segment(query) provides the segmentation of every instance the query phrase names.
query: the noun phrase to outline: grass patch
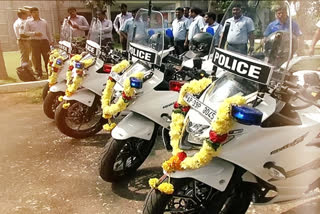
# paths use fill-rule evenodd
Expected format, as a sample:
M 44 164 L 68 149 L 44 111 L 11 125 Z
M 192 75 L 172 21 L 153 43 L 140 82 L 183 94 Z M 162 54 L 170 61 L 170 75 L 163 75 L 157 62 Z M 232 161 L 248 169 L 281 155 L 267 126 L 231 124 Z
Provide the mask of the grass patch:
M 8 83 L 11 83 L 12 81 L 17 82 L 21 82 L 18 77 L 16 72 L 16 68 L 20 66 L 20 52 L 16 51 L 11 51 L 13 52 L 5 52 L 3 53 L 4 57 L 5 64 L 7 73 L 10 79 L 5 81 L 8 81 Z M 1 83 L 3 84 L 2 81 Z
M 25 95 L 28 99 L 28 103 L 37 104 L 42 102 L 42 93 L 43 87 L 38 87 L 40 88 L 37 88 L 26 90 Z

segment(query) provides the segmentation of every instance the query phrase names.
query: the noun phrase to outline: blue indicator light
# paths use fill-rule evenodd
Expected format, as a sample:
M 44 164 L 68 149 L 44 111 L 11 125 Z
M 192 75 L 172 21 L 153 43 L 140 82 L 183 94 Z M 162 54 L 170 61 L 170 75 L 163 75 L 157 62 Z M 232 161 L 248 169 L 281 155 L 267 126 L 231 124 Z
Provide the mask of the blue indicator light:
M 79 69 L 81 69 L 83 66 L 84 65 L 80 62 L 76 62 L 75 67 Z
M 56 62 L 57 65 L 62 65 L 62 60 L 61 59 L 57 59 Z
M 232 110 L 231 113 L 232 115 L 239 123 L 247 125 L 260 125 L 262 120 L 263 113 L 257 109 L 251 107 L 245 106 L 232 106 Z
M 133 88 L 141 89 L 143 84 L 143 81 L 134 77 L 130 77 L 130 86 Z

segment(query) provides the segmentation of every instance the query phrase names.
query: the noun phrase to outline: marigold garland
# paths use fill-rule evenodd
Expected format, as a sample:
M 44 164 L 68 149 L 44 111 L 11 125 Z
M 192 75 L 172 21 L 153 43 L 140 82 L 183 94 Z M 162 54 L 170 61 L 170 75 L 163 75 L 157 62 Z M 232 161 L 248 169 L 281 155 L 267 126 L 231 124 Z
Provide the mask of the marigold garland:
M 74 67 L 73 65 L 69 67 L 67 74 L 67 83 L 66 96 L 70 96 L 80 87 L 82 82 L 83 82 L 83 77 L 85 74 L 85 69 L 92 65 L 95 61 L 93 58 L 88 58 L 90 59 L 80 60 L 81 63 L 83 63 L 83 68 L 77 68 L 76 73 L 74 74 L 72 74 L 72 70 Z M 77 63 L 79 57 L 78 57 L 76 58 L 75 58 L 73 63 Z M 77 55 L 79 56 L 83 57 L 81 55 Z M 71 71 L 69 71 L 70 69 Z M 71 79 L 72 77 L 72 81 Z
M 60 72 L 63 65 L 63 57 L 59 55 L 57 56 L 53 59 L 53 61 L 48 62 L 48 67 L 50 63 L 51 64 L 50 67 L 51 67 L 50 70 L 51 68 L 49 79 L 48 77 L 49 83 L 49 87 L 50 87 L 56 84 L 57 82 L 58 73 Z M 61 62 L 59 63 L 58 64 L 58 59 Z
M 168 173 L 170 173 L 178 170 L 195 169 L 205 166 L 207 164 L 215 157 L 219 154 L 222 144 L 227 139 L 227 134 L 232 127 L 233 121 L 230 113 L 232 105 L 243 105 L 247 102 L 244 97 L 238 95 L 225 99 L 219 106 L 215 120 L 211 122 L 210 138 L 204 140 L 201 149 L 191 157 L 187 157 L 187 154 L 179 148 L 179 143 L 182 137 L 185 124 L 184 123 L 185 116 L 189 109 L 187 104 L 183 99 L 186 93 L 195 94 L 201 93 L 211 82 L 210 80 L 204 78 L 204 79 L 198 81 L 194 80 L 184 85 L 181 89 L 178 100 L 175 104 L 172 116 L 172 121 L 170 125 L 170 142 L 173 149 L 172 154 L 174 155 L 162 164 L 162 168 Z M 150 188 L 155 188 L 159 190 L 159 186 L 156 184 L 152 184 Z

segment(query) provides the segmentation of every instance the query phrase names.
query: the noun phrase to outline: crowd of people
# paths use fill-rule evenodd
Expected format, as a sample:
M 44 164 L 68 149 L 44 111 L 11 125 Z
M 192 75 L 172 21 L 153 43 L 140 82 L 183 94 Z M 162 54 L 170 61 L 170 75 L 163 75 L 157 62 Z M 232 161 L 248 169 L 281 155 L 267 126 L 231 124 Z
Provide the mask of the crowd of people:
M 172 22 L 173 42 L 176 53 L 179 55 L 188 50 L 191 41 L 195 34 L 202 32 L 211 32 L 215 38 L 214 46 L 218 46 L 222 34 L 228 25 L 227 44 L 226 49 L 243 54 L 251 54 L 254 50 L 254 36 L 255 26 L 252 19 L 242 14 L 241 4 L 235 4 L 232 9 L 232 17 L 226 20 L 223 26 L 217 22 L 217 18 L 216 14 L 209 12 L 203 13 L 199 8 L 179 7 L 175 9 L 175 18 Z M 35 7 L 30 7 L 19 8 L 17 14 L 18 18 L 15 22 L 13 26 L 21 56 L 21 65 L 31 68 L 32 63 L 38 78 L 42 78 L 41 55 L 46 64 L 48 61 L 48 53 L 53 42 L 52 36 L 46 20 L 40 17 L 39 9 Z M 113 42 L 112 34 L 113 28 L 119 36 L 122 49 L 126 51 L 127 45 L 127 38 L 136 13 L 138 9 L 128 12 L 127 4 L 120 4 L 120 12 L 115 18 L 113 22 L 106 17 L 106 11 L 97 11 L 97 18 L 101 21 L 102 27 L 102 43 Z M 66 18 L 72 29 L 72 37 L 84 37 L 89 28 L 88 22 L 84 16 L 78 15 L 75 7 L 69 7 L 68 12 L 69 16 Z M 275 11 L 275 21 L 271 22 L 265 30 L 263 34 L 265 38 L 275 31 L 289 29 L 289 23 L 286 6 L 279 6 Z M 320 24 L 318 23 L 318 29 L 315 33 L 309 52 L 311 56 L 314 52 L 315 45 L 320 38 Z M 293 34 L 298 37 L 302 35 L 298 25 L 293 21 Z

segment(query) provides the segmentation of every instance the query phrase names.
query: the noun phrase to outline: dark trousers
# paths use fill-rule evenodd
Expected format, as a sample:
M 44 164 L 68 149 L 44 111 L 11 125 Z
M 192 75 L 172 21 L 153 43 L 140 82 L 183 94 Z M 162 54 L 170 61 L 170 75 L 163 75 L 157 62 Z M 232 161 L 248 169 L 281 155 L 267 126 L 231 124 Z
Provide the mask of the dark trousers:
M 122 46 L 122 50 L 126 50 L 127 48 L 127 39 L 123 36 L 120 34 L 120 42 Z
M 36 71 L 41 78 L 42 74 L 42 70 L 41 59 L 41 54 L 42 56 L 44 61 L 47 74 L 48 74 L 47 66 L 49 57 L 50 47 L 48 40 L 31 40 L 32 58 L 33 63 L 35 71 Z
M 227 50 L 228 50 L 240 53 L 244 55 L 247 55 L 247 44 L 229 44 L 228 42 L 227 46 Z
M 178 41 L 174 41 L 174 45 L 175 51 L 177 55 L 180 55 L 186 51 L 184 46 L 184 42 L 186 41 L 182 40 L 176 40 Z

